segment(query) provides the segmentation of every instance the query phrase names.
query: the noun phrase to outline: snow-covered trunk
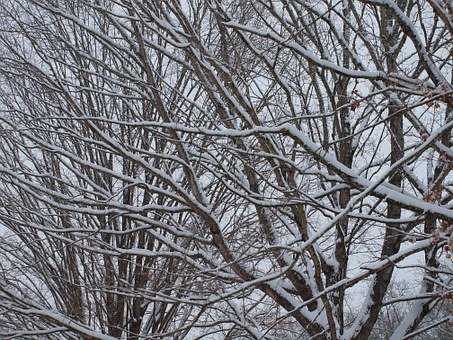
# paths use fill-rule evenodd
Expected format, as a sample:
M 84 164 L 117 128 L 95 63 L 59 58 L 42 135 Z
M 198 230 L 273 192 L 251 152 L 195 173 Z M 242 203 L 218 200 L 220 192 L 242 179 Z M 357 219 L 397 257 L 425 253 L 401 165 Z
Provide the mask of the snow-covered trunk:
M 365 321 L 355 339 L 364 339 L 368 337 L 379 316 L 382 307 L 382 303 L 392 278 L 395 267 L 391 265 L 386 268 L 378 272 L 372 282 L 368 293 L 370 297 L 365 315 Z M 399 33 L 395 16 L 392 10 L 385 8 L 380 8 L 380 33 L 382 45 L 385 56 L 385 64 L 387 72 L 391 73 L 397 71 L 397 61 L 399 53 L 397 49 L 399 42 Z M 389 100 L 387 110 L 390 149 L 390 164 L 393 165 L 399 161 L 404 157 L 404 137 L 403 114 L 400 107 L 396 101 Z M 399 224 L 387 223 L 384 234 L 381 255 L 381 259 L 385 259 L 397 253 L 400 249 L 403 234 L 401 233 Z M 401 217 L 402 208 L 400 203 L 387 199 L 387 219 L 399 220 Z M 401 188 L 403 179 L 403 171 L 401 167 L 397 167 L 389 176 L 389 182 L 396 188 Z
M 350 78 L 345 75 L 340 75 L 336 81 L 336 101 L 334 109 L 340 111 L 335 117 L 335 124 L 336 136 L 340 140 L 336 151 L 338 160 L 349 169 L 353 162 L 354 151 L 352 147 L 353 138 L 350 138 L 352 131 L 351 116 L 352 112 L 351 109 Z M 327 276 L 327 284 L 330 285 L 337 283 L 346 277 L 348 266 L 347 241 L 349 230 L 349 218 L 345 216 L 338 221 L 336 228 L 334 254 L 336 264 L 331 274 Z M 345 47 L 344 45 L 342 49 L 342 66 L 346 68 L 351 68 L 351 60 L 348 49 L 351 43 L 351 30 L 348 22 L 351 18 L 351 11 L 349 1 L 346 0 L 342 2 L 342 14 L 346 20 L 342 26 Z M 339 335 L 343 334 L 344 328 L 344 313 L 345 287 L 341 287 L 331 294 L 336 318 L 339 324 Z M 346 208 L 351 198 L 351 188 L 346 188 L 339 191 L 338 200 L 338 206 L 340 211 Z

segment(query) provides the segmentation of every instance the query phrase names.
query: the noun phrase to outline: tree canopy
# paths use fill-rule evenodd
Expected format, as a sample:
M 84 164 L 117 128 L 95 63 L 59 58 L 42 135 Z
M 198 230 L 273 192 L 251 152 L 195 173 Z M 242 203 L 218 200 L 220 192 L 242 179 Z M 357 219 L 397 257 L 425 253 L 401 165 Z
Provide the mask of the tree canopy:
M 450 172 L 453 166 L 453 4 L 444 0 L 1 0 L 0 13 L 0 338 L 7 339 L 393 339 L 451 337 L 453 286 L 453 178 Z

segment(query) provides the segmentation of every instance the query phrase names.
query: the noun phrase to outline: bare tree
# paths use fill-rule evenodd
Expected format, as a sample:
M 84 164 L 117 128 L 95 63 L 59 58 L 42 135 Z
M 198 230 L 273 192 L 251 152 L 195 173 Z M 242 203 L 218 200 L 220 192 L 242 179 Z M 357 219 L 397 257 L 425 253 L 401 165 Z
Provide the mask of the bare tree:
M 243 0 L 3 0 L 0 5 L 0 224 L 4 230 L 0 245 L 0 337 L 64 339 L 241 338 L 365 339 L 375 337 L 390 310 L 396 311 L 387 331 L 390 339 L 408 339 L 452 323 L 450 314 L 438 311 L 453 297 L 451 250 L 453 245 L 452 118 L 453 97 L 452 70 L 453 7 L 448 0 L 255 1 Z M 410 279 L 412 290 L 392 290 L 393 280 Z

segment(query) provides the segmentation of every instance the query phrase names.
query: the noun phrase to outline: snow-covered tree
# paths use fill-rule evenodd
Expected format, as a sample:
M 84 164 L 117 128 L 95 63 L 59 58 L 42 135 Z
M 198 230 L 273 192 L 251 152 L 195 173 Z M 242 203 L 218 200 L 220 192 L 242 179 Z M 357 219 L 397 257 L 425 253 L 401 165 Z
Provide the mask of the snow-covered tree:
M 45 339 L 369 339 L 378 337 L 383 326 L 389 339 L 408 339 L 440 327 L 446 335 L 451 324 L 453 221 L 452 141 L 453 113 L 453 4 L 446 0 L 1 0 L 0 11 L 0 338 Z

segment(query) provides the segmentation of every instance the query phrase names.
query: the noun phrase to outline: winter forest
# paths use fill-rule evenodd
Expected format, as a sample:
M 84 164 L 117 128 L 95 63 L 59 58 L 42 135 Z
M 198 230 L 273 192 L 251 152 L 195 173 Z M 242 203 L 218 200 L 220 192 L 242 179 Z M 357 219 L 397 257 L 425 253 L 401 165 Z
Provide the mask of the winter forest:
M 187 339 L 326 340 L 404 339 L 453 340 L 453 2 L 448 0 L 0 0 L 0 339 L 101 340 Z

